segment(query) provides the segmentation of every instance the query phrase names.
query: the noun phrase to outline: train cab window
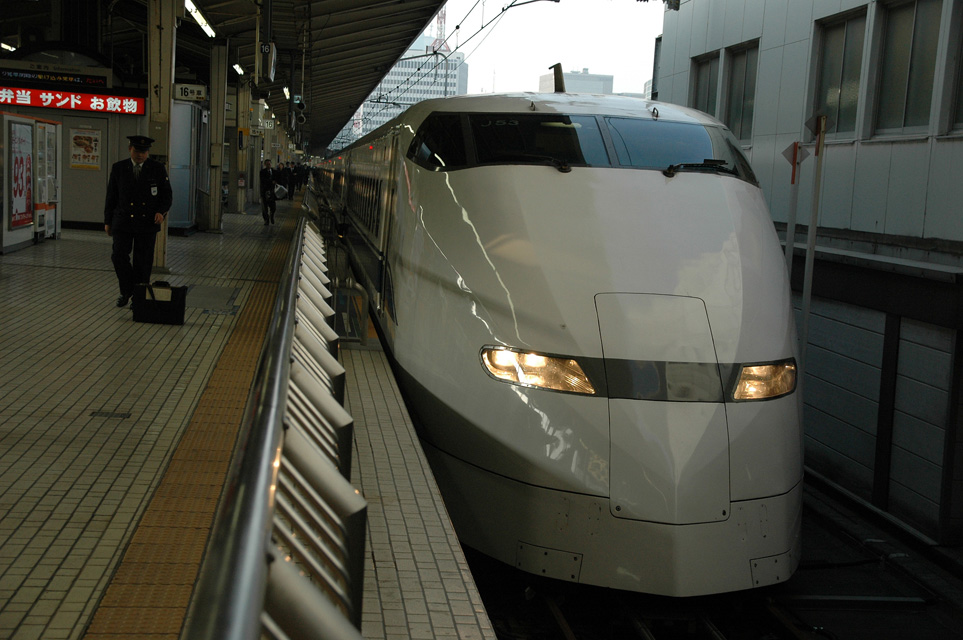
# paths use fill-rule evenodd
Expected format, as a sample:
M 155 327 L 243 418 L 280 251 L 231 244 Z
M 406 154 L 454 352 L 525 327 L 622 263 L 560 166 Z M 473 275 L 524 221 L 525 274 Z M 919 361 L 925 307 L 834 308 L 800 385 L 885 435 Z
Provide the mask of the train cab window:
M 458 167 L 464 167 L 467 163 L 467 158 L 461 124 L 461 117 L 457 114 L 436 114 L 429 115 L 419 128 L 407 152 L 407 157 L 422 166 L 436 170 L 442 170 Z
M 664 170 L 671 165 L 687 165 L 734 175 L 755 185 L 756 179 L 736 139 L 728 130 L 720 126 L 705 126 L 701 124 L 650 120 L 636 118 L 606 117 L 605 122 L 610 131 L 619 165 L 636 168 Z
M 479 164 L 503 163 L 543 163 L 551 161 L 574 165 L 603 166 L 610 164 L 596 118 L 592 116 L 513 114 L 469 114 L 469 127 Z

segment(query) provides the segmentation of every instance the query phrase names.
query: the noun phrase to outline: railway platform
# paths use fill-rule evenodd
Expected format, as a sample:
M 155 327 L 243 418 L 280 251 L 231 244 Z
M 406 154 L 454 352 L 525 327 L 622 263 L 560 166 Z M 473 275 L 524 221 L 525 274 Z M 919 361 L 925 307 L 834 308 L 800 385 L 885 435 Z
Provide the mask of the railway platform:
M 0 257 L 0 640 L 40 639 L 179 638 L 247 397 L 300 204 L 298 200 L 279 203 L 278 224 L 264 226 L 255 206 L 245 214 L 225 214 L 223 233 L 168 237 L 168 273 L 153 276 L 189 288 L 185 326 L 134 324 L 130 310 L 115 308 L 116 285 L 109 259 L 110 239 L 98 231 L 65 230 L 59 238 Z M 372 339 L 367 345 L 342 343 L 341 360 L 346 370 L 346 409 L 354 419 L 352 481 L 368 501 L 362 629 L 364 638 L 496 638 L 496 630 L 452 527 L 383 353 Z M 882 565 L 926 586 L 925 606 L 935 599 L 947 604 L 952 618 L 963 609 L 963 556 L 958 549 L 926 548 L 874 526 L 865 513 L 844 506 L 832 492 L 813 482 L 806 491 L 807 517 L 857 542 L 859 556 L 809 526 L 804 531 L 804 570 L 770 596 L 804 607 L 811 626 L 838 615 L 853 619 L 844 606 L 857 606 L 880 622 L 882 610 L 916 605 L 921 596 L 901 594 L 899 583 L 882 591 L 872 570 Z M 835 579 L 812 559 L 853 571 Z M 599 631 L 604 623 L 596 618 L 590 624 Z
M 300 206 L 298 199 L 279 202 L 277 224 L 264 226 L 256 205 L 245 214 L 225 214 L 222 232 L 168 237 L 167 274 L 154 273 L 154 279 L 189 288 L 184 326 L 134 323 L 130 309 L 115 307 L 116 283 L 109 257 L 111 241 L 102 231 L 64 230 L 60 237 L 0 257 L 0 609 L 0 639 L 179 638 L 235 441 Z M 352 481 L 368 501 L 362 634 L 366 638 L 494 638 L 494 634 L 382 352 L 373 347 L 341 350 L 346 376 L 345 408 L 355 418 Z

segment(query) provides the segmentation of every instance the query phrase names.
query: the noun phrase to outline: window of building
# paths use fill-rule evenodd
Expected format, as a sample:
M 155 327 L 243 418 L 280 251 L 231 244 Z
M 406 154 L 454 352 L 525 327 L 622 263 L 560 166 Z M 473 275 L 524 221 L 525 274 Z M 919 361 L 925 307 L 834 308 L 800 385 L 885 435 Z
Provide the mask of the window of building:
M 694 75 L 695 79 L 692 98 L 690 102 L 690 106 L 711 115 L 716 116 L 716 101 L 719 67 L 719 57 L 717 53 L 711 57 L 695 61 Z
M 876 109 L 876 130 L 884 132 L 896 132 L 928 126 L 932 97 L 942 0 L 914 0 L 890 6 L 886 10 L 883 34 L 881 66 Z
M 841 21 L 824 25 L 821 30 L 821 39 L 818 60 L 818 74 L 814 110 L 814 114 L 827 115 L 829 122 L 827 133 L 838 133 L 855 132 L 862 56 L 866 24 L 865 14 Z
M 751 137 L 758 56 L 758 47 L 754 46 L 732 52 L 729 57 L 730 61 L 729 68 L 726 117 L 726 123 L 737 139 L 748 141 Z

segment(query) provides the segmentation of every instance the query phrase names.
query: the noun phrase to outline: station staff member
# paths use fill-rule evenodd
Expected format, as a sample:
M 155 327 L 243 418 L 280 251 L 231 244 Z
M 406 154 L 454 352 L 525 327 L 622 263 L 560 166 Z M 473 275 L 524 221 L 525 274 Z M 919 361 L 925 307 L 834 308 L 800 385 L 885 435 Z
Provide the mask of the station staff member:
M 117 300 L 117 307 L 125 307 L 133 295 L 136 284 L 149 282 L 153 261 L 154 247 L 157 233 L 172 204 L 172 192 L 167 172 L 163 164 L 149 157 L 149 149 L 154 140 L 145 136 L 128 136 L 130 158 L 113 164 L 108 183 L 104 214 L 105 232 L 113 238 L 111 258 L 118 280 L 121 295 Z

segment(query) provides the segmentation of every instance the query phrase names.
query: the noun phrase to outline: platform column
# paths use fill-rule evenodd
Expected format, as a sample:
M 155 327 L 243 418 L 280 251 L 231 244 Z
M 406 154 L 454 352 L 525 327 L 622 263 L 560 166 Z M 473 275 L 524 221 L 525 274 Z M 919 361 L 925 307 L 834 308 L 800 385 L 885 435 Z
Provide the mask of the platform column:
M 148 83 L 149 87 L 147 100 L 149 118 L 147 135 L 155 140 L 151 149 L 152 158 L 167 164 L 169 153 L 169 131 L 173 97 L 176 42 L 176 21 L 184 17 L 184 3 L 167 0 L 148 0 Z M 155 245 L 153 269 L 162 273 L 169 272 L 166 266 L 168 225 L 165 218 Z
M 255 172 L 250 169 L 249 150 L 252 144 L 251 131 L 251 83 L 247 78 L 241 77 L 238 82 L 237 97 L 237 108 L 238 148 L 236 161 L 234 165 L 238 173 L 234 178 L 230 187 L 232 193 L 235 197 L 234 201 L 237 213 L 244 213 L 248 200 L 248 190 L 254 188 Z M 238 181 L 242 176 L 244 180 L 244 187 L 239 186 Z
M 202 230 L 218 232 L 222 231 L 222 208 L 221 195 L 224 148 L 224 137 L 226 116 L 228 59 L 228 47 L 225 43 L 211 46 L 210 119 L 210 167 L 209 220 L 203 221 Z

